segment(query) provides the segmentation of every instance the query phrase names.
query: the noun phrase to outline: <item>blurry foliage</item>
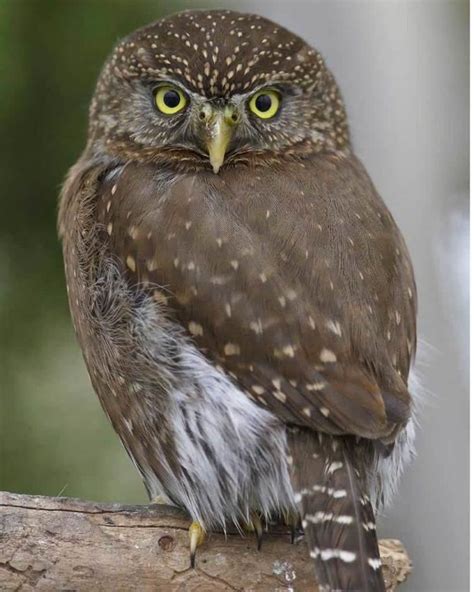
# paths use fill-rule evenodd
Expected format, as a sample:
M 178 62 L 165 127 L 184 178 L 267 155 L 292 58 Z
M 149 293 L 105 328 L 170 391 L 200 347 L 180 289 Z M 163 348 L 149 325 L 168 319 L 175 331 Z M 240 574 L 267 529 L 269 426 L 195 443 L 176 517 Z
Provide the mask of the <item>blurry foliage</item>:
M 88 105 L 102 63 L 117 40 L 137 27 L 183 7 L 180 3 L 155 0 L 0 0 L 0 350 L 0 490 L 56 495 L 64 489 L 65 495 L 107 500 L 138 501 L 145 500 L 144 490 L 134 468 L 109 424 L 90 385 L 69 317 L 60 248 L 56 232 L 57 195 L 66 171 L 78 157 L 85 143 Z

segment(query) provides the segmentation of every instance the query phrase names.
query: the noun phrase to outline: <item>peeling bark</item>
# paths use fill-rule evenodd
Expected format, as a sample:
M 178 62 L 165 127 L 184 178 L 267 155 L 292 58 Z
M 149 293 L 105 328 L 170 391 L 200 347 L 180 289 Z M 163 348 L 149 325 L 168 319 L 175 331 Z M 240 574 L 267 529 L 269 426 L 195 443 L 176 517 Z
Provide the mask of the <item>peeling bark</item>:
M 292 546 L 288 534 L 280 527 L 271 528 L 265 533 L 262 550 L 258 553 L 253 535 L 243 537 L 237 533 L 210 533 L 206 541 L 198 550 L 196 570 L 189 567 L 188 536 L 189 518 L 177 508 L 157 505 L 137 506 L 88 502 L 70 498 L 56 498 L 0 493 L 0 591 L 126 592 L 130 591 L 201 592 L 247 591 L 256 592 L 308 592 L 317 590 L 312 566 L 303 539 Z M 395 540 L 383 540 L 380 544 L 387 590 L 391 592 L 411 573 L 411 563 L 401 543 Z

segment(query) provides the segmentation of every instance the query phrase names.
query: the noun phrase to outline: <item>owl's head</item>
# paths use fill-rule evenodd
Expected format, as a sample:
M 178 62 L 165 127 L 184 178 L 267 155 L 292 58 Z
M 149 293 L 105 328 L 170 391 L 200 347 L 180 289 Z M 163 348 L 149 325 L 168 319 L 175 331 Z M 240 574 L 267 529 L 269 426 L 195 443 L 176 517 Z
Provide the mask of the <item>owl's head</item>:
M 107 61 L 99 79 L 90 112 L 90 149 L 123 159 L 162 160 L 193 166 L 211 166 L 216 173 L 223 163 L 286 157 L 296 157 L 323 150 L 344 150 L 349 144 L 346 114 L 336 83 L 319 53 L 294 34 L 262 17 L 225 10 L 210 11 L 187 11 L 170 16 L 136 31 L 119 43 Z

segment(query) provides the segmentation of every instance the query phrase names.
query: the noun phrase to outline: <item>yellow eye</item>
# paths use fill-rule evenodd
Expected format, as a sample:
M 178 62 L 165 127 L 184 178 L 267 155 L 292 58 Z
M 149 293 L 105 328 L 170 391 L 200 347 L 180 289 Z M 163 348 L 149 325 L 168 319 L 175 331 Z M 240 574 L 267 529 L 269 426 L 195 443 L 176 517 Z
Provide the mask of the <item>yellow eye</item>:
M 259 91 L 252 96 L 249 102 L 249 108 L 252 113 L 263 119 L 268 119 L 275 116 L 279 109 L 281 101 L 281 96 L 278 92 L 268 89 Z
M 164 114 L 171 115 L 175 114 L 182 110 L 187 105 L 187 99 L 183 92 L 176 87 L 169 85 L 164 85 L 159 87 L 155 92 L 155 100 L 157 108 Z

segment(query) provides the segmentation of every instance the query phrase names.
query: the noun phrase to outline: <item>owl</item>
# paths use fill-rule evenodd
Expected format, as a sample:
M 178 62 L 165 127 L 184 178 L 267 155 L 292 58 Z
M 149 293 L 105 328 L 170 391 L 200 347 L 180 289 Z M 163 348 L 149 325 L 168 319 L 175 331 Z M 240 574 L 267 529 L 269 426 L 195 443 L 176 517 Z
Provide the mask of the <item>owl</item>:
M 262 520 L 285 515 L 302 526 L 321 590 L 384 591 L 374 513 L 391 496 L 404 462 L 413 452 L 413 404 L 407 381 L 416 346 L 416 290 L 410 259 L 402 236 L 364 168 L 352 151 L 345 108 L 337 85 L 319 53 L 299 37 L 263 17 L 224 10 L 181 12 L 139 29 L 118 43 L 100 74 L 90 108 L 88 144 L 66 179 L 60 199 L 59 222 L 70 307 L 74 326 L 94 388 L 104 410 L 141 475 L 149 496 L 183 508 L 191 515 L 190 554 L 194 565 L 196 548 L 207 529 L 252 523 L 260 534 Z

